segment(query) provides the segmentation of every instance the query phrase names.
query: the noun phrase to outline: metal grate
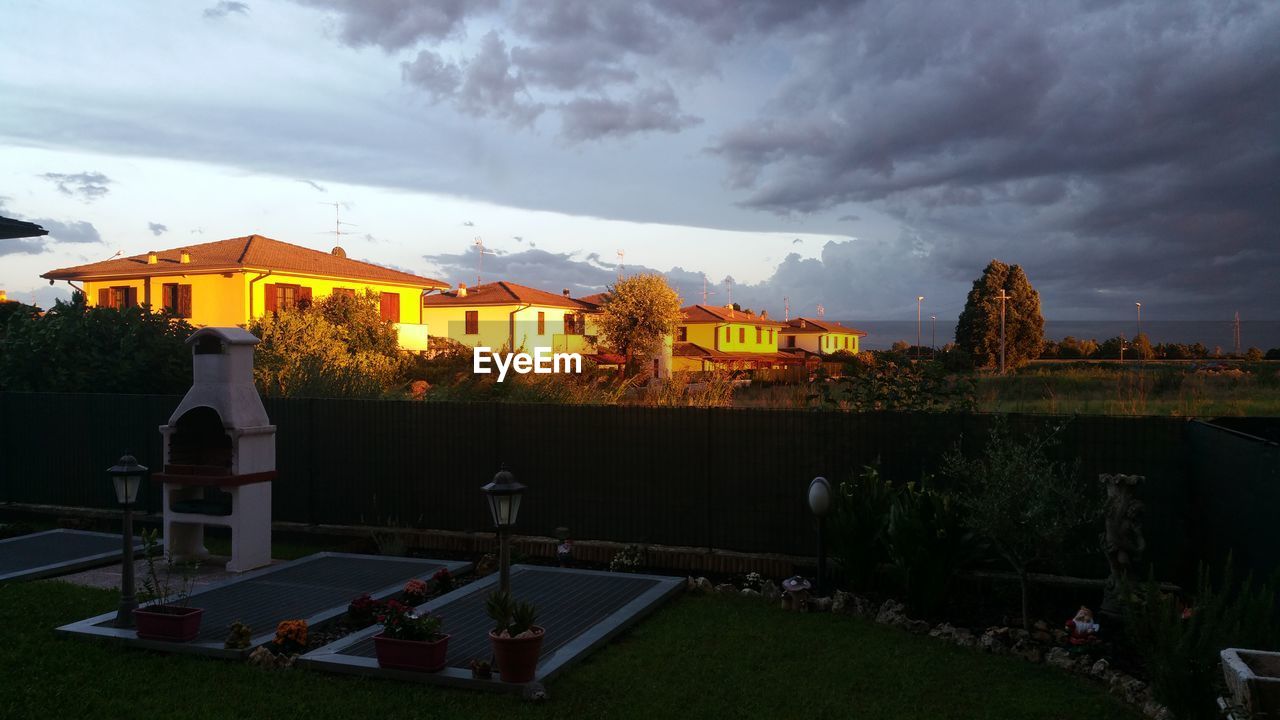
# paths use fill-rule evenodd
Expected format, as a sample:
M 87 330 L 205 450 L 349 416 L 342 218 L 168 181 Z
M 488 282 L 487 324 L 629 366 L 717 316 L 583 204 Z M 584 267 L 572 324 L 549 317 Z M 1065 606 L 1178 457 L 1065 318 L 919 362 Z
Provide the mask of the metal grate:
M 544 659 L 659 583 L 657 579 L 603 573 L 598 574 L 570 573 L 541 570 L 535 567 L 521 567 L 512 571 L 512 594 L 519 600 L 533 603 L 539 610 L 538 624 L 547 629 L 540 654 Z M 449 667 L 466 668 L 472 658 L 488 659 L 491 653 L 488 632 L 494 626 L 485 611 L 484 602 L 494 586 L 477 584 L 474 590 L 460 596 L 435 610 L 444 622 L 444 631 L 451 635 L 447 660 Z M 338 654 L 365 657 L 375 657 L 372 636 L 341 650 Z
M 429 577 L 444 565 L 419 561 L 352 556 L 328 556 L 294 563 L 266 573 L 212 588 L 192 595 L 190 605 L 204 609 L 200 633 L 194 642 L 221 642 L 226 638 L 229 626 L 236 621 L 249 625 L 255 636 L 272 632 L 281 620 L 304 619 L 335 608 L 343 608 L 358 595 L 406 582 L 415 577 Z M 100 626 L 110 626 L 113 620 L 105 620 Z
M 84 534 L 59 531 L 22 536 L 0 543 L 0 575 L 18 574 L 22 571 L 46 567 L 52 565 L 73 562 L 106 554 L 118 558 L 122 549 L 122 540 L 119 535 L 95 534 Z

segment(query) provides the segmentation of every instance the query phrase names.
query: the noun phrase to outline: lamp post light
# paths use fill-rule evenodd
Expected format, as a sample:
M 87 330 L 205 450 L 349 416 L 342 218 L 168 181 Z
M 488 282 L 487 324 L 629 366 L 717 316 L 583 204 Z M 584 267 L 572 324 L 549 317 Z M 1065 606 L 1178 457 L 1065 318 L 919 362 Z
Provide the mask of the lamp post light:
M 134 626 L 133 612 L 137 605 L 135 594 L 134 565 L 134 544 L 132 526 L 132 506 L 136 500 L 138 490 L 148 471 L 147 467 L 140 465 L 132 455 L 126 454 L 120 458 L 117 464 L 107 470 L 107 474 L 112 480 L 118 502 L 123 506 L 122 535 L 123 548 L 122 563 L 121 595 L 117 615 L 113 626 L 119 628 L 130 628 Z
M 937 318 L 936 315 L 931 315 L 931 329 L 932 333 L 931 342 L 931 349 L 936 353 L 937 348 L 936 341 L 936 322 Z
M 826 556 L 824 540 L 824 519 L 830 508 L 831 496 L 831 488 L 829 482 L 824 478 L 819 476 L 814 478 L 809 485 L 808 492 L 808 502 L 811 510 L 817 519 L 818 556 L 817 560 L 818 564 L 815 588 L 818 597 L 825 597 Z
M 492 481 L 481 488 L 486 496 L 493 521 L 499 536 L 500 592 L 510 593 L 510 560 L 509 537 L 510 529 L 516 522 L 521 502 L 522 494 L 526 486 L 516 481 L 513 474 L 503 465 L 501 470 L 495 475 Z
M 1137 335 L 1141 335 L 1141 318 L 1142 302 L 1135 302 L 1136 309 L 1137 313 Z M 1136 340 L 1136 334 L 1135 337 Z
M 922 302 L 925 296 L 917 296 L 917 341 L 916 350 L 917 360 L 921 359 L 920 356 L 922 341 L 922 319 L 921 314 Z

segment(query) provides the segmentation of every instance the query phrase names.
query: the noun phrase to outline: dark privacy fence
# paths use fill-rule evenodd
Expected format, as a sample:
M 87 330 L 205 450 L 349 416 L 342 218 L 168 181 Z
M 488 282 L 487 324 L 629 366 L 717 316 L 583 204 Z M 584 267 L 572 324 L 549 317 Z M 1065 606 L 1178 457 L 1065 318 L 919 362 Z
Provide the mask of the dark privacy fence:
M 886 478 L 914 481 L 937 468 L 943 454 L 959 442 L 976 451 L 985 441 L 994 416 L 893 413 L 856 414 L 765 410 L 566 406 L 271 398 L 264 403 L 278 429 L 274 519 L 306 523 L 396 525 L 451 530 L 483 530 L 490 526 L 479 488 L 505 463 L 529 487 L 519 520 L 522 531 L 543 535 L 564 524 L 578 537 L 749 551 L 812 554 L 813 522 L 804 498 L 808 481 L 817 474 L 839 481 L 863 465 L 878 464 Z M 1145 475 L 1147 543 L 1162 572 L 1184 577 L 1206 548 L 1230 547 L 1237 539 L 1270 541 L 1265 562 L 1275 563 L 1276 531 L 1266 515 L 1276 507 L 1277 477 L 1257 477 L 1258 460 L 1253 446 L 1226 430 L 1192 431 L 1187 421 L 1161 418 L 1011 416 L 1015 431 L 1066 422 L 1056 454 L 1079 461 L 1084 476 L 1119 472 Z M 115 508 L 113 492 L 103 472 L 126 449 L 156 470 L 162 463 L 159 427 L 181 399 L 176 396 L 0 393 L 0 502 Z M 1257 492 L 1273 502 L 1235 515 Z M 158 491 L 149 488 L 139 503 L 158 511 Z

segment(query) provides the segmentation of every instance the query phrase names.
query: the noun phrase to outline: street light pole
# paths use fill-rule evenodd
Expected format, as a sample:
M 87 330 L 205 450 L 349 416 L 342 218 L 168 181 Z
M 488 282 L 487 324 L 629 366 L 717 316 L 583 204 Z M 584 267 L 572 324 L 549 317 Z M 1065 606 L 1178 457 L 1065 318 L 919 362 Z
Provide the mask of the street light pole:
M 931 341 L 931 349 L 936 353 L 937 348 L 936 343 L 936 315 L 931 315 L 931 330 L 932 334 Z
M 997 297 L 1001 301 L 1000 322 L 1000 373 L 1004 375 L 1005 371 L 1006 344 L 1005 325 L 1005 319 L 1006 311 L 1005 306 L 1006 300 L 1011 299 L 1002 288 L 1000 296 Z
M 922 341 L 922 325 L 921 321 L 922 303 L 924 296 L 917 296 L 917 306 L 917 341 L 916 350 L 917 360 L 919 360 L 920 356 Z
M 1141 316 L 1142 302 L 1135 302 L 1136 307 L 1137 311 L 1137 334 L 1141 336 Z

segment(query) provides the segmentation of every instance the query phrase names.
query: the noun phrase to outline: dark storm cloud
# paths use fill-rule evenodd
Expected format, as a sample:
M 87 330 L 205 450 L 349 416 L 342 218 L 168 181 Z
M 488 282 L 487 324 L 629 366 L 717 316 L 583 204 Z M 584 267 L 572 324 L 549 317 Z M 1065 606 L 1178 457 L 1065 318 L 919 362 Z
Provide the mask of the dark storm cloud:
M 62 221 L 46 218 L 38 218 L 31 221 L 41 225 L 49 231 L 49 237 L 55 241 L 65 243 L 101 243 L 102 239 L 97 229 L 91 222 L 83 221 Z
M 618 277 L 617 263 L 604 261 L 598 253 L 557 253 L 534 249 L 520 251 L 485 257 L 482 278 L 484 282 L 506 280 L 552 292 L 569 289 L 572 295 L 579 296 L 605 291 Z M 477 266 L 475 250 L 466 252 L 425 255 L 425 259 L 439 269 L 442 278 L 455 285 L 459 282 L 473 284 L 476 279 Z M 700 292 L 702 279 L 700 274 L 684 270 L 678 267 L 662 271 L 640 265 L 627 264 L 625 274 L 650 273 L 662 273 L 687 302 L 693 302 L 695 288 Z
M 1271 281 L 1280 270 L 1280 196 L 1276 184 L 1280 168 L 1280 6 L 1273 3 L 1145 3 L 1118 5 L 1025 4 L 1012 13 L 1004 5 L 932 6 L 927 14 L 899 5 L 894 12 L 852 10 L 847 26 L 813 38 L 812 71 L 791 79 L 750 122 L 723 133 L 715 149 L 729 164 L 731 180 L 746 193 L 746 206 L 784 214 L 811 213 L 854 203 L 878 204 L 928 239 L 944 277 L 972 276 L 990 255 L 1021 263 L 1045 281 L 1041 291 L 1054 306 L 1085 312 L 1140 294 L 1177 313 L 1194 315 L 1209 302 L 1280 302 L 1280 285 Z
M 113 181 L 102 173 L 87 171 L 73 174 L 53 173 L 43 173 L 40 177 L 52 182 L 62 194 L 89 202 L 96 200 L 108 194 L 109 190 L 108 186 Z
M 203 17 L 210 19 L 218 19 L 227 17 L 228 15 L 235 14 L 247 15 L 249 12 L 249 6 L 242 2 L 237 2 L 229 0 L 221 0 L 221 1 L 203 11 Z
M 436 0 L 430 3 L 417 0 L 297 0 L 303 4 L 336 12 L 339 26 L 339 36 L 343 42 L 354 47 L 375 45 L 388 52 L 409 48 L 423 40 L 440 40 L 461 31 L 466 15 L 488 10 L 496 5 L 496 0 Z
M 148 228 L 153 235 L 154 236 L 159 236 L 168 232 L 168 226 L 160 223 L 148 222 Z
M 609 137 L 620 137 L 642 132 L 655 131 L 673 133 L 702 122 L 701 118 L 681 113 L 679 101 L 669 85 L 641 91 L 627 101 L 617 101 L 605 98 L 577 98 L 562 107 L 563 135 L 570 140 L 591 140 Z
M 41 226 L 48 231 L 47 235 L 38 237 L 7 239 L 0 240 L 0 256 L 12 254 L 39 254 L 45 252 L 51 243 L 101 243 L 101 237 L 92 223 L 84 221 L 63 221 L 46 218 L 34 218 L 25 216 L 14 211 L 7 207 L 9 198 L 0 196 L 0 215 L 34 223 Z
M 491 116 L 509 121 L 516 126 L 531 124 L 543 111 L 546 105 L 532 100 L 522 74 L 513 65 L 505 43 L 497 32 L 490 31 L 481 41 L 480 48 L 476 55 L 460 65 L 449 62 L 430 50 L 421 50 L 414 61 L 402 63 L 402 79 L 428 92 L 437 101 L 451 99 L 460 111 L 475 116 Z

